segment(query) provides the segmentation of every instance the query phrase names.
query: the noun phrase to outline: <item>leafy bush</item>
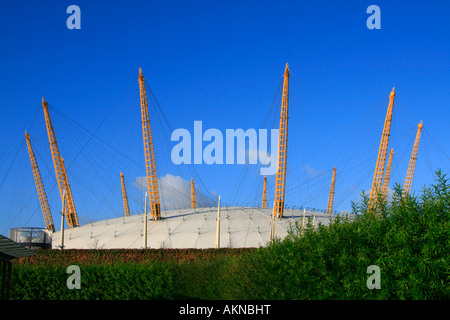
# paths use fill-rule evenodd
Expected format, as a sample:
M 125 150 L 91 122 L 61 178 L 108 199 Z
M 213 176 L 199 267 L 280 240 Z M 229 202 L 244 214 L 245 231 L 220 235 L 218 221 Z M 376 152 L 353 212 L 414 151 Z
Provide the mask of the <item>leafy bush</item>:
M 339 217 L 327 227 L 321 226 L 315 228 L 309 223 L 303 235 L 299 225 L 295 226 L 294 231 L 287 239 L 276 241 L 267 248 L 261 248 L 253 253 L 244 255 L 235 268 L 236 275 L 232 280 L 239 285 L 232 287 L 231 295 L 245 299 L 448 299 L 450 290 L 449 282 L 450 278 L 449 258 L 450 246 L 450 188 L 446 177 L 439 170 L 436 175 L 436 184 L 425 189 L 420 199 L 413 196 L 403 197 L 401 187 L 397 184 L 393 201 L 389 204 L 380 199 L 376 210 L 369 210 L 367 197 L 360 205 L 353 205 L 353 212 L 358 215 L 353 221 Z M 367 267 L 374 264 L 381 268 L 381 289 L 368 290 L 367 285 Z
M 450 187 L 444 175 L 438 170 L 435 184 L 425 189 L 420 198 L 413 196 L 403 197 L 401 187 L 397 184 L 392 203 L 386 203 L 380 196 L 376 209 L 369 209 L 367 196 L 360 204 L 353 204 L 354 219 L 339 217 L 328 226 L 314 227 L 310 220 L 305 230 L 299 225 L 294 225 L 290 237 L 275 241 L 268 247 L 256 249 L 182 250 L 171 249 L 147 250 L 54 250 L 42 252 L 35 256 L 14 262 L 11 299 L 250 299 L 450 299 L 450 281 L 449 254 L 450 250 Z M 68 290 L 66 286 L 66 267 L 70 264 L 82 264 L 82 290 Z M 367 286 L 367 268 L 371 265 L 377 265 L 381 272 L 381 288 L 369 290 Z
M 38 268 L 30 266 L 23 266 L 14 270 L 14 285 L 11 294 L 11 299 L 56 299 L 60 300 L 73 299 L 87 299 L 91 300 L 104 299 L 112 300 L 117 299 L 169 299 L 174 298 L 171 294 L 173 287 L 173 278 L 169 268 L 162 264 L 121 264 L 117 265 L 84 266 L 81 270 L 81 290 L 74 289 L 69 290 L 66 285 L 66 281 L 69 276 L 66 272 L 66 268 L 61 266 L 42 266 Z
M 43 250 L 34 256 L 19 259 L 14 263 L 11 295 L 11 299 L 86 299 L 90 300 L 105 299 L 109 300 L 120 299 L 221 299 L 220 282 L 221 274 L 226 272 L 226 268 L 231 261 L 245 251 L 250 251 L 254 249 L 232 249 L 224 248 L 219 250 L 209 249 L 184 249 L 110 250 Z M 67 267 L 72 264 L 80 266 L 81 272 L 81 290 L 73 289 L 69 290 L 66 285 L 67 278 L 71 275 L 66 273 Z

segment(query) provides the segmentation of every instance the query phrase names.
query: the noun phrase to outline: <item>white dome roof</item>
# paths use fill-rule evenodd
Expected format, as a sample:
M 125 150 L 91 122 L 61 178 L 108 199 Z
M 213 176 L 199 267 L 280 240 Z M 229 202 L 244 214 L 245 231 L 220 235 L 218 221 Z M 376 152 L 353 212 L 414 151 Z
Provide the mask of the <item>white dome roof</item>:
M 153 221 L 148 213 L 147 236 L 147 248 L 215 248 L 217 207 L 206 208 L 186 209 L 165 211 L 161 212 L 162 220 Z M 74 228 L 64 230 L 64 249 L 86 249 L 143 248 L 144 214 L 132 215 L 90 223 Z M 271 222 L 272 209 L 251 208 L 247 207 L 220 207 L 220 248 L 228 247 L 235 248 L 264 246 L 269 242 Z M 284 209 L 283 219 L 275 219 L 275 237 L 282 238 L 287 237 L 290 226 L 297 221 L 302 224 L 304 212 L 302 210 Z M 328 225 L 336 216 L 323 213 L 316 213 L 305 211 L 305 222 L 310 217 L 314 218 L 315 227 L 319 224 Z M 60 232 L 54 232 L 52 242 L 52 248 L 58 248 L 60 244 Z

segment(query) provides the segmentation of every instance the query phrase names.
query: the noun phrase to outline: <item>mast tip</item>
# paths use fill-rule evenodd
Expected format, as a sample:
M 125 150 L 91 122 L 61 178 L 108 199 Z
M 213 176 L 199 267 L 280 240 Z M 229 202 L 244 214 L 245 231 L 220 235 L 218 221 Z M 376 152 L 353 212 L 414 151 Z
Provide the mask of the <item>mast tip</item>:
M 287 62 L 286 64 L 284 76 L 289 76 L 289 66 Z
M 393 98 L 391 97 L 395 96 L 395 88 L 394 86 L 390 94 L 390 98 Z

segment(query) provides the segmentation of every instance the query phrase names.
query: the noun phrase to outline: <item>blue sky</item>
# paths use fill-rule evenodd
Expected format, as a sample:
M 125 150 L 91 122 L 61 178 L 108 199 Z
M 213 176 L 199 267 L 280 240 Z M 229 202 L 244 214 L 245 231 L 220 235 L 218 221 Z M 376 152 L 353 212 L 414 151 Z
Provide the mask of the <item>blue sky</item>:
M 48 101 L 61 152 L 66 161 L 78 212 L 84 222 L 118 216 L 121 210 L 119 170 L 124 171 L 132 196 L 132 212 L 139 212 L 143 203 L 138 178 L 144 174 L 137 74 L 140 66 L 170 125 L 169 129 L 157 108 L 151 107 L 151 114 L 160 176 L 171 174 L 187 181 L 196 173 L 200 178 L 199 191 L 214 198 L 221 193 L 223 203 L 254 204 L 260 202 L 262 181 L 255 166 L 231 165 L 196 165 L 195 169 L 170 165 L 171 129 L 182 128 L 192 130 L 194 120 L 202 120 L 204 129 L 262 128 L 267 116 L 266 128 L 277 128 L 280 96 L 276 94 L 287 62 L 291 71 L 291 99 L 288 160 L 287 205 L 325 209 L 333 165 L 337 167 L 335 210 L 349 210 L 361 191 L 370 189 L 389 94 L 394 85 L 397 91 L 390 145 L 395 148 L 392 182 L 403 183 L 417 125 L 423 119 L 424 129 L 413 188 L 416 192 L 433 181 L 432 172 L 439 167 L 448 173 L 450 136 L 448 132 L 450 92 L 449 78 L 450 60 L 449 1 L 145 1 L 31 1 L 0 3 L 0 91 L 1 95 L 0 146 L 0 233 L 7 235 L 10 227 L 44 226 L 22 133 L 29 129 L 57 227 L 60 207 L 41 107 L 41 96 Z M 81 30 L 68 30 L 66 8 L 73 3 L 81 8 Z M 374 3 L 381 8 L 381 30 L 368 30 L 366 8 Z M 273 179 L 269 179 L 269 193 L 273 191 Z

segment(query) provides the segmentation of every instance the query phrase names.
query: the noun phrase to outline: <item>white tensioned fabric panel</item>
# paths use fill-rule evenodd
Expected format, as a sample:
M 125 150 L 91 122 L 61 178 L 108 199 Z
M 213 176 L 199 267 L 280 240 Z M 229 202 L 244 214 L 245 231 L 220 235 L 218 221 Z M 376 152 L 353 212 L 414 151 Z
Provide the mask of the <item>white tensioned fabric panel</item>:
M 147 248 L 215 248 L 217 207 L 203 208 L 162 211 L 162 220 L 152 221 L 149 213 L 148 220 Z M 69 249 L 102 249 L 125 248 L 143 248 L 144 214 L 139 214 L 100 221 L 64 230 L 64 248 Z M 220 216 L 220 248 L 260 247 L 269 244 L 272 208 L 267 209 L 243 207 L 221 207 Z M 295 226 L 296 221 L 301 227 L 304 214 L 306 222 L 313 217 L 315 226 L 320 224 L 328 225 L 335 215 L 290 209 L 285 209 L 284 218 L 275 220 L 275 237 L 282 238 L 287 236 L 291 226 Z M 56 249 L 60 243 L 60 231 L 53 233 L 52 245 Z

